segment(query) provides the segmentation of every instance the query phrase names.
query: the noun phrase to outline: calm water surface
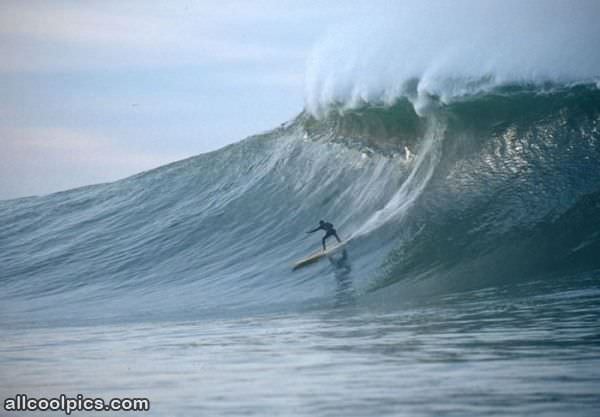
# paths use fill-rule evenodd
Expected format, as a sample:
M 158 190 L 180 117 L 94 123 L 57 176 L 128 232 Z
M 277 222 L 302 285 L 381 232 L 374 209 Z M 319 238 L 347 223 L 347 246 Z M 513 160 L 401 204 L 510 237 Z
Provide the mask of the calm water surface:
M 461 416 L 502 415 L 597 416 L 600 410 L 600 287 L 592 285 L 585 289 L 560 288 L 538 296 L 510 296 L 498 289 L 451 295 L 418 306 L 412 305 L 393 312 L 355 306 L 314 312 L 238 319 L 18 329 L 2 330 L 0 373 L 2 377 L 1 395 L 6 398 L 22 392 L 30 396 L 84 395 L 104 398 L 134 396 L 149 397 L 152 410 L 146 415 L 165 416 L 227 415 L 340 416 Z M 10 413 L 6 415 L 39 415 L 34 413 Z

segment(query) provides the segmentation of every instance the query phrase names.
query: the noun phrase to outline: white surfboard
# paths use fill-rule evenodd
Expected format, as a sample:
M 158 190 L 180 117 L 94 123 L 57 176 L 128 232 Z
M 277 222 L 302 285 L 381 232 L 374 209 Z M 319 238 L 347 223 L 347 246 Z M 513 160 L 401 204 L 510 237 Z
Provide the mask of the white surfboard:
M 318 261 L 324 257 L 334 252 L 338 249 L 345 245 L 348 241 L 343 241 L 331 247 L 325 251 L 320 251 L 311 255 L 308 257 L 297 262 L 293 264 L 292 270 L 296 270 L 312 264 Z

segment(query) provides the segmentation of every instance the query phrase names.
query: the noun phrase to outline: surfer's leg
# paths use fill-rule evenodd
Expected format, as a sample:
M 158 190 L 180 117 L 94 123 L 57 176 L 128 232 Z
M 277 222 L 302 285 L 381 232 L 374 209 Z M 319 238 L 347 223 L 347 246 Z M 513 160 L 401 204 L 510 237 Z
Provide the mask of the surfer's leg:
M 337 232 L 333 232 L 333 234 L 337 240 L 339 244 L 340 242 L 341 244 L 341 240 L 337 234 Z
M 323 245 L 323 249 L 325 252 L 326 248 L 326 244 L 325 243 L 327 238 L 329 238 L 331 236 L 335 236 L 335 232 L 330 230 L 326 232 L 325 236 L 324 236 L 322 241 Z M 339 237 L 338 240 L 339 242 Z

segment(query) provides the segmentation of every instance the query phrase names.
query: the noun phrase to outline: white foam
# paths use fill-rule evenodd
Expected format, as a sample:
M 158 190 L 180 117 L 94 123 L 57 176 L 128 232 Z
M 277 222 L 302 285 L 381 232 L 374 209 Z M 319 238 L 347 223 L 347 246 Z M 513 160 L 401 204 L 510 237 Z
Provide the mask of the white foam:
M 445 123 L 434 118 L 432 118 L 422 143 L 417 152 L 416 156 L 412 155 L 415 159 L 410 174 L 400 187 L 388 201 L 384 207 L 374 213 L 367 220 L 348 240 L 365 235 L 381 227 L 393 219 L 398 222 L 408 211 L 408 210 L 422 193 L 432 176 L 439 162 L 441 145 L 444 136 L 445 128 Z
M 575 83 L 580 82 L 600 83 L 600 23 L 600 1 L 594 0 L 520 0 L 484 1 L 457 0 L 453 1 L 433 0 L 428 2 L 404 1 L 392 5 L 375 2 L 373 15 L 361 16 L 336 26 L 315 46 L 307 64 L 305 100 L 306 108 L 316 117 L 333 104 L 354 108 L 366 102 L 390 104 L 400 97 L 407 97 L 420 115 L 440 101 L 445 104 L 459 97 L 480 93 L 507 84 Z

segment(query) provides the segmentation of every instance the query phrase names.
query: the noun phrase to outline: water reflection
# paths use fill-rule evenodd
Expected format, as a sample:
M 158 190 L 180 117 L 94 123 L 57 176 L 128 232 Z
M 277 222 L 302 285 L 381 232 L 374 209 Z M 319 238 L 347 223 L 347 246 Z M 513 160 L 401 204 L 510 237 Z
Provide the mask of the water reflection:
M 355 300 L 355 293 L 351 275 L 352 267 L 348 255 L 347 249 L 344 248 L 341 254 L 337 253 L 330 254 L 327 258 L 332 266 L 337 285 L 336 292 L 335 306 L 344 306 L 350 304 L 354 304 Z

